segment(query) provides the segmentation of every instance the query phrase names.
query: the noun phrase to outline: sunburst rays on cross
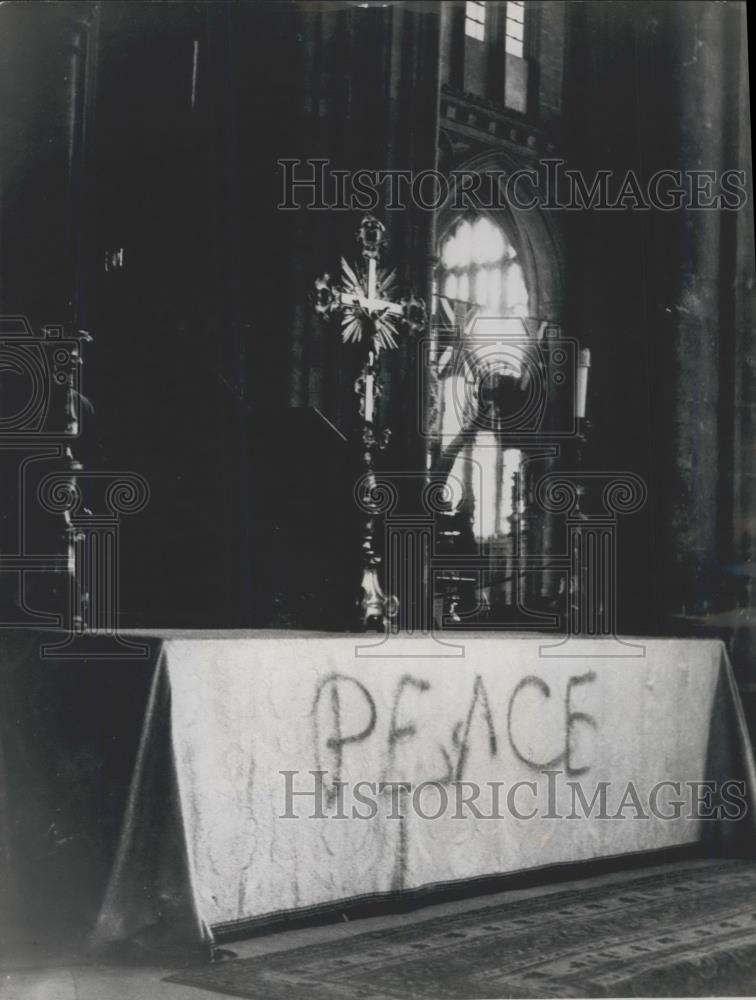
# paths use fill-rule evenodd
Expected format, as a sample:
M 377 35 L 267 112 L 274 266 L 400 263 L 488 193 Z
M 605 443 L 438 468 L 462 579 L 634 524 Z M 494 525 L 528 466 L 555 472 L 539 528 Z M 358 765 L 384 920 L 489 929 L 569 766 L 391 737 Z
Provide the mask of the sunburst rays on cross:
M 334 282 L 327 273 L 315 281 L 315 311 L 325 318 L 340 314 L 342 342 L 347 343 L 363 343 L 377 355 L 383 350 L 396 349 L 402 328 L 414 333 L 424 330 L 426 318 L 425 302 L 413 295 L 398 299 L 396 270 L 388 271 L 378 267 L 378 259 L 385 241 L 385 226 L 371 215 L 363 217 L 357 236 L 362 248 L 363 263 L 351 265 L 341 257 L 341 282 Z

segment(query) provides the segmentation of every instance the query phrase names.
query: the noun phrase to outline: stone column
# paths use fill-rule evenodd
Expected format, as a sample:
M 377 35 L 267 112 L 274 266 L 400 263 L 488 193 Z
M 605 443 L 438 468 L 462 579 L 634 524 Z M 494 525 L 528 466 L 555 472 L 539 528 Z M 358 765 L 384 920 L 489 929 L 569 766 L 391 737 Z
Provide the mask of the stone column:
M 83 140 L 94 3 L 73 2 L 64 4 L 0 4 L 0 316 L 2 351 L 6 364 L 0 379 L 0 437 L 4 446 L 0 451 L 0 549 L 5 557 L 18 553 L 22 566 L 31 567 L 23 547 L 49 555 L 42 569 L 47 573 L 55 563 L 55 551 L 64 558 L 64 528 L 34 521 L 36 505 L 27 510 L 21 461 L 33 454 L 57 465 L 70 464 L 70 452 L 63 452 L 76 430 L 66 426 L 66 395 L 49 381 L 46 366 L 41 363 L 41 386 L 34 386 L 48 412 L 37 424 L 14 423 L 20 398 L 30 391 L 29 372 L 19 353 L 25 350 L 13 336 L 30 337 L 30 352 L 42 352 L 51 364 L 55 354 L 40 343 L 43 326 L 49 336 L 62 331 L 75 334 L 81 324 L 80 307 L 83 168 Z M 15 621 L 20 613 L 39 620 L 16 595 L 18 582 L 6 573 L 0 581 L 0 620 Z M 31 601 L 50 614 L 55 604 L 55 584 L 35 579 Z M 18 538 L 24 526 L 34 538 Z M 23 595 L 26 584 L 19 576 Z
M 665 409 L 668 422 L 663 432 L 669 452 L 663 491 L 658 500 L 664 513 L 660 541 L 664 551 L 665 611 L 668 616 L 702 616 L 716 608 L 719 584 L 717 560 L 718 544 L 719 492 L 722 474 L 719 449 L 721 317 L 721 213 L 711 208 L 670 213 L 665 226 L 669 297 L 661 317 L 659 360 L 662 368 L 660 390 L 666 392 Z M 699 4 L 672 4 L 668 13 L 670 43 L 677 47 L 668 54 L 677 78 L 670 81 L 677 104 L 677 139 L 680 169 L 720 171 L 731 164 L 724 164 L 725 138 L 724 134 L 726 62 L 731 56 L 725 44 L 724 19 L 719 5 L 707 2 Z
M 27 315 L 35 329 L 46 323 L 71 325 L 77 316 L 78 252 L 81 217 L 83 134 L 86 107 L 85 96 L 94 4 L 77 2 L 62 4 L 3 4 L 0 10 L 0 192 L 0 312 Z

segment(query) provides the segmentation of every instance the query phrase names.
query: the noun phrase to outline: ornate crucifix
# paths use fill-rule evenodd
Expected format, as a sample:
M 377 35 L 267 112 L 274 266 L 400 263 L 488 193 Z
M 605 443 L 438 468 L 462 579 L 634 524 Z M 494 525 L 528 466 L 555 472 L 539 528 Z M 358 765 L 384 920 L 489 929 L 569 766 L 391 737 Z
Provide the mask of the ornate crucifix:
M 387 272 L 379 268 L 378 261 L 385 242 L 385 226 L 372 216 L 367 214 L 362 221 L 356 237 L 362 248 L 362 263 L 351 266 L 341 257 L 341 283 L 334 282 L 327 273 L 315 282 L 315 312 L 325 318 L 340 316 L 342 342 L 360 345 L 364 352 L 361 372 L 355 383 L 362 423 L 361 437 L 363 471 L 357 484 L 356 495 L 359 505 L 366 513 L 363 530 L 361 595 L 359 601 L 361 627 L 383 631 L 390 601 L 382 592 L 378 571 L 381 559 L 375 548 L 376 521 L 380 514 L 374 468 L 375 451 L 385 448 L 390 432 L 387 428 L 376 432 L 376 405 L 381 393 L 379 361 L 381 351 L 397 349 L 401 329 L 414 333 L 425 329 L 426 314 L 424 302 L 413 295 L 398 300 L 392 297 L 396 284 L 396 271 Z

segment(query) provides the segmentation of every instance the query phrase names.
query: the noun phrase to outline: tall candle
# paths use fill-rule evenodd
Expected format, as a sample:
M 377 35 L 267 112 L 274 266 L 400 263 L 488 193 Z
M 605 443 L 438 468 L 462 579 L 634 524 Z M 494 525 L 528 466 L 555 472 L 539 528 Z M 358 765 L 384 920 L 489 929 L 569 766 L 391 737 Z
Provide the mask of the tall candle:
M 586 415 L 588 373 L 591 363 L 590 350 L 586 348 L 580 351 L 577 372 L 576 401 L 576 417 L 579 419 L 584 419 Z
M 368 372 L 365 378 L 365 391 L 364 416 L 365 422 L 373 423 L 374 395 L 374 376 Z
M 372 350 L 368 352 L 368 359 L 364 371 L 364 420 L 369 423 L 372 423 L 374 418 L 374 401 L 375 383 L 373 371 L 375 356 Z

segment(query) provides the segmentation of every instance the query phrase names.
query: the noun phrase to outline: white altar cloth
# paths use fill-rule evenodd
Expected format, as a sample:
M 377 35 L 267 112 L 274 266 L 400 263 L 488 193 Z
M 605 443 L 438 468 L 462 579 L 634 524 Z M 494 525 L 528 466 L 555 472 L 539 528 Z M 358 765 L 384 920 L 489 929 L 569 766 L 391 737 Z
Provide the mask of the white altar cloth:
M 94 936 L 96 946 L 152 935 L 195 942 L 283 913 L 547 866 L 670 848 L 716 839 L 747 827 L 754 783 L 753 760 L 740 704 L 723 645 L 715 640 L 637 639 L 643 654 L 634 658 L 542 655 L 546 637 L 480 633 L 445 635 L 464 647 L 461 657 L 355 655 L 363 636 L 248 633 L 219 637 L 203 634 L 163 638 L 120 846 Z

